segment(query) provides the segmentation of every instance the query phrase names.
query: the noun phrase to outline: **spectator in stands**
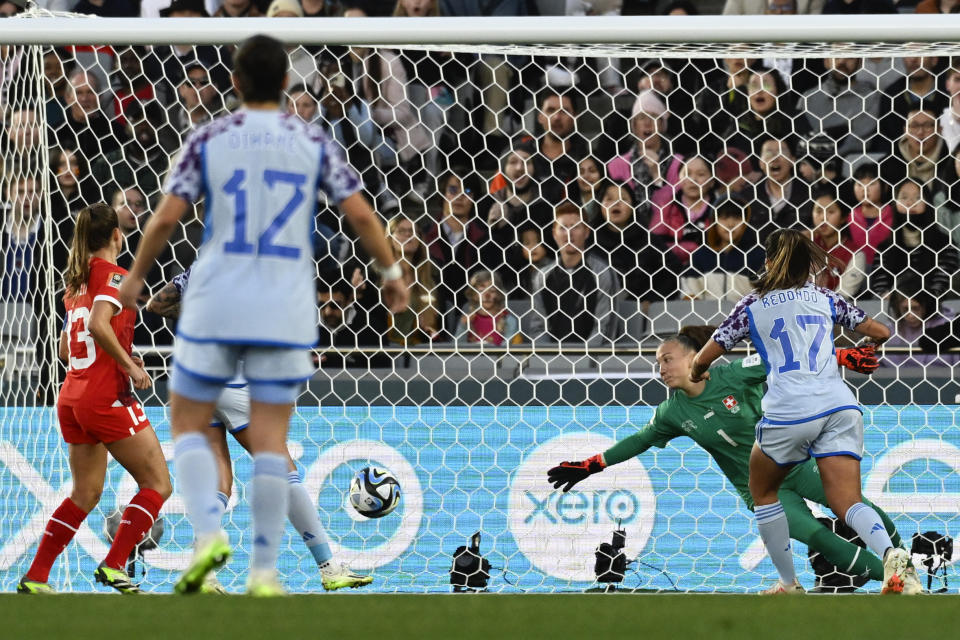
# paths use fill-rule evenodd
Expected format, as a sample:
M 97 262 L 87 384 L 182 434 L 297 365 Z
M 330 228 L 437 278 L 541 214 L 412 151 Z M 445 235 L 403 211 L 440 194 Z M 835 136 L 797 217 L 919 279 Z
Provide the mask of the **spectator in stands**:
M 782 140 L 790 135 L 803 134 L 806 128 L 806 121 L 801 118 L 794 118 L 794 108 L 797 101 L 795 95 L 790 93 L 779 71 L 758 65 L 752 69 L 747 83 L 748 109 L 746 113 L 735 121 L 734 126 L 725 133 L 726 145 L 739 148 L 747 153 L 759 153 L 760 146 L 765 138 L 771 136 Z
M 9 302 L 24 302 L 32 299 L 32 294 L 38 290 L 35 286 L 35 263 L 33 254 L 37 246 L 37 236 L 40 231 L 40 203 L 41 187 L 39 177 L 36 173 L 19 173 L 6 180 L 6 188 L 4 194 L 4 223 L 2 227 L 2 244 L 0 250 L 3 254 L 3 272 L 0 290 L 0 299 Z
M 944 231 L 950 235 L 953 245 L 960 247 L 960 145 L 958 145 L 948 158 L 939 163 L 938 171 L 940 178 L 940 183 L 945 188 L 932 192 L 933 204 L 938 222 Z
M 55 131 L 64 123 L 66 105 L 65 94 L 67 83 L 67 77 L 59 49 L 50 49 L 44 52 L 43 65 L 45 79 L 44 88 L 46 123 L 50 130 Z
M 133 0 L 79 0 L 74 6 L 72 10 L 74 13 L 95 15 L 101 17 L 110 17 L 114 18 L 125 17 L 139 17 L 139 9 L 136 5 Z
M 960 354 L 952 353 L 921 353 L 920 349 L 925 341 L 924 336 L 940 334 L 947 324 L 956 319 L 956 314 L 953 310 L 938 304 L 936 298 L 924 289 L 922 281 L 917 276 L 908 276 L 898 280 L 896 289 L 889 296 L 889 314 L 896 322 L 890 327 L 892 335 L 885 345 L 914 347 L 916 351 L 910 354 L 885 354 L 880 363 L 895 366 L 925 367 L 930 366 L 952 366 L 960 362 Z
M 823 14 L 888 14 L 897 12 L 896 6 L 892 0 L 826 0 L 823 9 Z
M 551 225 L 553 208 L 540 194 L 540 186 L 533 178 L 534 169 L 533 158 L 535 147 L 532 139 L 526 136 L 514 141 L 513 148 L 504 155 L 501 161 L 501 173 L 504 179 L 503 187 L 491 193 L 492 200 L 486 213 L 486 218 L 495 243 L 506 242 L 516 238 L 516 229 L 529 222 L 544 231 Z M 509 288 L 511 283 L 505 279 L 504 284 Z
M 435 268 L 427 248 L 419 239 L 414 223 L 404 215 L 398 214 L 388 222 L 388 229 L 392 243 L 394 255 L 403 269 L 403 279 L 410 291 L 410 303 L 408 309 L 399 314 L 391 314 L 388 339 L 391 343 L 409 346 L 431 341 L 441 332 L 441 326 L 435 291 Z
M 777 15 L 782 14 L 821 14 L 824 4 L 824 0 L 726 0 L 723 10 L 723 15 L 748 15 L 771 14 Z
M 125 129 L 127 140 L 121 148 L 96 158 L 91 165 L 91 174 L 97 184 L 117 183 L 122 185 L 135 184 L 154 202 L 159 200 L 161 180 L 172 155 L 178 148 L 178 134 L 166 121 L 166 112 L 155 100 L 144 104 L 135 101 L 127 107 Z
M 713 175 L 711 159 L 698 155 L 687 159 L 682 166 L 679 183 L 675 186 L 667 185 L 656 193 L 652 201 L 650 231 L 654 243 L 662 248 L 669 249 L 682 266 L 689 266 L 691 253 L 704 242 L 704 233 L 713 222 L 713 210 L 711 206 L 719 191 L 717 182 Z
M 752 74 L 751 66 L 757 62 L 741 58 L 726 58 L 716 68 L 708 71 L 705 75 L 704 87 L 696 94 L 695 103 L 698 111 L 706 118 L 711 137 L 734 129 L 737 121 L 747 113 L 749 101 L 747 91 L 748 82 Z
M 264 15 L 252 0 L 224 0 L 218 10 L 214 13 L 214 17 L 262 17 Z
M 797 108 L 805 115 L 809 129 L 825 134 L 836 141 L 838 155 L 847 156 L 852 154 L 861 155 L 880 147 L 880 142 L 877 138 L 879 130 L 879 110 L 881 95 L 873 85 L 858 79 L 857 74 L 861 67 L 861 58 L 825 58 L 824 64 L 828 72 L 821 80 L 820 85 L 804 94 Z
M 90 161 L 98 155 L 108 153 L 119 148 L 126 139 L 121 126 L 115 121 L 111 122 L 101 108 L 99 98 L 100 88 L 96 77 L 79 68 L 70 74 L 66 93 L 67 103 L 66 123 L 57 132 L 58 141 L 61 147 L 75 149 L 85 160 Z
M 41 154 L 46 151 L 43 147 L 41 123 L 35 109 L 17 106 L 9 109 L 7 113 L 6 137 L 7 149 L 0 172 L 4 170 L 8 174 L 32 171 L 37 167 L 41 166 Z
M 849 210 L 837 199 L 835 190 L 821 186 L 813 193 L 812 238 L 815 243 L 827 252 L 831 259 L 828 269 L 817 276 L 817 284 L 840 293 L 848 298 L 856 297 L 866 280 L 867 266 L 866 258 L 862 250 L 854 244 L 851 238 L 849 226 L 850 218 Z
M 126 237 L 140 230 L 142 217 L 148 212 L 148 203 L 143 193 L 135 186 L 116 189 L 111 197 L 111 205 L 117 213 L 120 230 Z
M 320 111 L 320 104 L 316 95 L 307 87 L 303 84 L 296 84 L 286 89 L 286 113 L 297 116 L 306 123 L 313 124 L 317 121 Z
M 850 231 L 853 245 L 863 251 L 868 270 L 872 267 L 877 249 L 891 236 L 894 222 L 894 208 L 888 201 L 888 189 L 886 183 L 880 179 L 879 169 L 876 164 L 866 163 L 860 165 L 854 172 L 854 197 L 858 204 L 852 209 Z
M 645 221 L 649 218 L 646 203 L 638 202 L 632 189 L 628 185 L 605 181 L 598 188 L 601 213 L 599 222 L 593 225 L 597 254 L 610 264 L 622 280 L 626 291 L 640 300 L 647 302 L 673 297 L 677 289 L 677 274 L 680 269 L 680 262 L 671 252 L 658 250 L 653 244 Z
M 715 221 L 708 229 L 706 235 L 706 245 L 696 249 L 691 256 L 691 270 L 681 280 L 681 294 L 687 299 L 709 299 L 737 301 L 752 290 L 750 280 L 763 269 L 764 251 L 757 238 L 757 234 L 750 224 L 750 207 L 742 202 L 727 198 L 715 205 Z
M 950 14 L 956 12 L 957 0 L 921 0 L 916 6 L 915 13 L 920 14 L 929 13 Z
M 612 180 L 629 184 L 637 193 L 639 200 L 648 201 L 655 191 L 667 185 L 675 185 L 678 180 L 682 158 L 673 155 L 669 141 L 664 137 L 670 117 L 663 102 L 653 91 L 647 90 L 639 94 L 632 108 L 630 123 L 631 132 L 635 139 L 633 144 L 626 153 L 610 161 L 607 166 L 607 175 Z
M 753 182 L 760 178 L 760 174 L 754 170 L 752 163 L 746 153 L 734 147 L 729 147 L 724 150 L 714 163 L 713 171 L 718 183 L 718 188 L 721 198 L 731 198 L 745 202 L 753 198 Z
M 585 156 L 578 164 L 578 172 L 576 182 L 580 202 L 583 209 L 585 220 L 592 226 L 597 222 L 600 216 L 600 199 L 603 195 L 597 191 L 602 184 L 603 172 L 601 163 L 594 156 Z
M 319 331 L 318 348 L 322 351 L 318 363 L 322 369 L 333 371 L 344 367 L 363 368 L 389 366 L 389 359 L 383 354 L 340 353 L 339 349 L 351 349 L 377 347 L 382 346 L 386 323 L 385 311 L 382 305 L 375 305 L 372 310 L 366 305 L 369 289 L 360 269 L 352 267 L 352 278 L 349 282 L 344 278 L 339 278 L 331 285 L 321 284 L 316 292 L 319 311 Z
M 530 325 L 531 339 L 535 341 L 586 343 L 587 347 L 615 341 L 621 333 L 620 323 L 613 311 L 613 302 L 621 288 L 619 279 L 606 261 L 586 251 L 590 230 L 584 221 L 579 207 L 570 201 L 558 204 L 553 230 L 554 241 L 558 247 L 557 257 L 536 273 L 533 285 L 533 311 Z
M 471 173 L 451 171 L 443 175 L 439 183 L 442 207 L 439 220 L 433 221 L 424 228 L 422 238 L 431 262 L 439 267 L 440 277 L 437 289 L 433 294 L 436 300 L 435 307 L 444 320 L 443 326 L 454 332 L 459 310 L 466 303 L 465 290 L 470 273 L 481 268 L 493 270 L 502 268 L 504 244 L 489 243 L 489 230 L 477 213 L 478 202 L 482 203 L 479 177 Z
M 210 80 L 210 76 L 205 66 L 198 62 L 194 62 L 187 65 L 185 69 L 185 76 L 178 88 L 181 108 L 175 117 L 175 125 L 181 134 L 186 134 L 201 125 L 212 120 L 220 114 L 224 108 L 222 97 Z
M 638 92 L 653 91 L 664 104 L 670 117 L 666 122 L 666 129 L 662 132 L 671 141 L 672 149 L 677 153 L 684 155 L 691 153 L 697 148 L 708 128 L 703 115 L 695 109 L 694 96 L 689 87 L 699 84 L 701 76 L 691 65 L 686 65 L 679 74 L 661 59 L 655 57 L 642 65 L 637 87 Z M 680 82 L 681 72 L 689 76 L 686 83 Z
M 547 90 L 540 96 L 538 104 L 537 121 L 542 134 L 537 142 L 537 150 L 532 157 L 533 163 L 532 176 L 535 182 L 541 186 L 545 199 L 553 205 L 571 197 L 577 190 L 572 188 L 572 183 L 578 178 L 578 168 L 577 163 L 589 154 L 587 142 L 577 131 L 576 120 L 577 114 L 571 94 Z
M 116 58 L 117 65 L 111 75 L 114 100 L 112 117 L 117 118 L 121 125 L 126 124 L 125 113 L 128 106 L 135 102 L 143 103 L 151 101 L 156 97 L 154 85 L 144 72 L 142 61 L 147 58 L 146 50 L 142 47 L 128 47 L 121 50 Z
M 842 171 L 843 162 L 836 152 L 836 141 L 825 134 L 810 132 L 807 136 L 800 138 L 797 145 L 798 155 L 796 166 L 797 177 L 802 179 L 809 185 L 811 192 L 819 188 L 828 188 L 838 195 L 840 201 L 848 210 L 853 208 L 856 204 L 853 194 L 852 180 L 843 178 Z
M 905 75 L 888 86 L 884 91 L 885 97 L 880 104 L 881 130 L 888 140 L 895 141 L 903 134 L 904 124 L 913 111 L 926 110 L 933 114 L 935 119 L 949 105 L 950 99 L 937 85 L 936 69 L 939 63 L 939 57 L 904 57 L 903 62 Z
M 85 159 L 80 155 L 69 149 L 55 149 L 51 155 L 50 165 L 55 177 L 54 189 L 51 193 L 52 217 L 57 220 L 68 219 L 74 219 L 81 209 L 100 200 L 102 196 L 97 182 L 91 179 Z M 69 237 L 63 240 L 69 243 Z
M 960 61 L 957 67 L 951 66 L 944 73 L 945 79 L 944 83 L 945 89 L 950 101 L 947 107 L 945 107 L 939 119 L 939 127 L 941 135 L 944 139 L 948 150 L 952 153 L 957 147 L 960 142 Z
M 904 127 L 891 155 L 883 160 L 881 166 L 881 175 L 888 184 L 893 185 L 899 184 L 904 178 L 912 178 L 928 189 L 934 190 L 942 188 L 937 182 L 937 172 L 939 163 L 949 155 L 946 144 L 939 134 L 937 117 L 932 111 L 925 108 L 910 111 Z
M 770 233 L 780 228 L 810 228 L 809 189 L 807 184 L 795 177 L 795 157 L 792 138 L 766 138 L 760 146 L 760 165 L 763 177 L 755 187 L 755 196 L 751 222 L 759 235 L 759 241 L 762 246 Z
M 230 74 L 232 64 L 230 48 L 206 45 L 164 45 L 153 47 L 153 53 L 156 59 L 157 77 L 151 77 L 157 86 L 157 91 L 164 106 L 171 107 L 179 101 L 178 90 L 186 74 L 186 67 L 193 63 L 198 63 L 206 69 L 219 93 L 225 98 L 232 89 Z M 202 0 L 173 0 L 168 8 L 160 10 L 161 17 L 210 17 Z M 151 73 L 152 66 L 147 71 Z
M 951 245 L 947 235 L 936 222 L 936 215 L 925 199 L 923 190 L 918 182 L 908 179 L 898 185 L 896 191 L 896 210 L 893 233 L 878 248 L 870 278 L 870 288 L 873 293 L 882 297 L 892 290 L 898 280 L 914 274 L 919 277 L 924 290 L 935 298 L 940 299 L 950 290 L 950 278 L 960 270 L 960 258 L 955 247 Z
M 504 292 L 497 276 L 486 269 L 474 273 L 471 277 L 466 292 L 468 302 L 458 323 L 455 340 L 458 345 L 463 345 L 480 343 L 495 346 L 504 346 L 520 342 L 522 338 L 519 333 L 519 320 L 508 309 Z
M 533 292 L 533 285 L 537 277 L 537 273 L 549 263 L 549 247 L 544 243 L 541 229 L 530 225 L 522 227 L 519 233 L 520 238 L 522 262 L 517 275 L 518 285 L 522 296 L 529 295 Z

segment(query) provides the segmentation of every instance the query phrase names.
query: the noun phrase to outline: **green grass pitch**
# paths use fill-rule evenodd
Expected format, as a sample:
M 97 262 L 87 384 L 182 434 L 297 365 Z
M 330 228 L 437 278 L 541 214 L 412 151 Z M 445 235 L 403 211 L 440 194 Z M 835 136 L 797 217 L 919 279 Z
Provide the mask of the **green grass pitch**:
M 0 595 L 0 638 L 77 640 L 113 638 L 225 639 L 309 640 L 353 638 L 433 638 L 501 640 L 505 638 L 591 638 L 630 638 L 731 640 L 764 639 L 778 640 L 831 638 L 853 640 L 864 638 L 955 638 L 960 626 L 960 600 L 951 596 L 883 597 L 876 595 L 775 597 L 765 598 L 754 595 L 639 595 L 617 594 L 498 595 L 494 594 L 436 595 L 304 595 L 272 600 L 254 600 L 246 597 L 78 595 L 32 597 Z

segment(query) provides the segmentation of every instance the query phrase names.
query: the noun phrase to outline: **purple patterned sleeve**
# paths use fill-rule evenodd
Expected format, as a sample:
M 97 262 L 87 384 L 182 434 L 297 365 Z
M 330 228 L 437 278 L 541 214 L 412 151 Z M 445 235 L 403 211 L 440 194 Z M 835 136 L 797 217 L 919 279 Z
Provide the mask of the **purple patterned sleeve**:
M 202 166 L 202 148 L 206 137 L 199 135 L 201 131 L 196 131 L 188 137 L 182 148 L 181 152 L 174 162 L 164 188 L 164 193 L 175 195 L 190 203 L 194 203 L 198 201 L 202 192 L 203 171 Z
M 736 344 L 749 335 L 749 316 L 746 308 L 758 298 L 752 293 L 741 299 L 727 319 L 722 322 L 711 338 L 727 351 L 731 350 Z
M 171 281 L 181 296 L 182 297 L 185 291 L 189 278 L 192 267 L 175 276 Z
M 361 189 L 362 185 L 356 171 L 348 164 L 341 148 L 336 142 L 324 136 L 322 143 L 323 151 L 322 182 L 321 187 L 333 201 L 338 204 Z
M 848 302 L 840 295 L 834 291 L 822 287 L 817 289 L 831 300 L 834 313 L 834 321 L 842 326 L 852 330 L 867 319 L 867 315 L 865 311 L 854 305 Z

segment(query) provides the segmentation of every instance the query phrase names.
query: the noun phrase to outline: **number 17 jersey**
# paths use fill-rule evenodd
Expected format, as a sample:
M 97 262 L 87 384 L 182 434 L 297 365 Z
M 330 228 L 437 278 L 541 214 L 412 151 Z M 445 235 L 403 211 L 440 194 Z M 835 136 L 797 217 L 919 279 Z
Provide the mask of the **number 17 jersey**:
M 312 244 L 318 190 L 323 190 L 336 205 L 359 190 L 362 183 L 347 163 L 340 148 L 318 127 L 304 123 L 299 118 L 276 111 L 242 109 L 203 126 L 190 136 L 170 173 L 164 191 L 192 203 L 204 198 L 204 230 L 202 243 L 193 266 L 178 325 L 178 337 L 197 342 L 300 348 L 312 347 L 317 341 L 315 283 L 316 272 Z
M 867 318 L 865 312 L 846 301 L 836 292 L 809 283 L 798 289 L 774 290 L 760 297 L 755 291 L 742 298 L 730 316 L 719 326 L 712 338 L 727 351 L 749 335 L 766 368 L 768 389 L 762 400 L 763 413 L 768 422 L 775 424 L 801 423 L 844 409 L 860 409 L 857 400 L 839 373 L 833 341 L 834 324 L 853 329 Z

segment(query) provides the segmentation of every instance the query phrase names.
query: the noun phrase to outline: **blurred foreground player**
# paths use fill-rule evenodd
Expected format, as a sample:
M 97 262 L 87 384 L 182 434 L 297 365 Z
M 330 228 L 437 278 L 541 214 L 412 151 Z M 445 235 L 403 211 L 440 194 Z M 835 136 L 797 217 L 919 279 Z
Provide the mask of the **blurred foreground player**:
M 53 593 L 47 581 L 53 563 L 77 532 L 89 512 L 98 504 L 103 488 L 109 452 L 133 477 L 140 488 L 124 511 L 108 555 L 95 571 L 96 581 L 124 593 L 139 593 L 139 588 L 130 581 L 124 568 L 133 548 L 151 528 L 162 506 L 172 491 L 168 469 L 159 441 L 130 386 L 145 390 L 152 383 L 139 358 L 130 356 L 136 313 L 122 307 L 117 293 L 127 272 L 115 263 L 124 243 L 116 212 L 103 202 L 83 209 L 78 215 L 65 278 L 67 319 L 60 337 L 59 355 L 70 364 L 57 402 L 57 414 L 64 440 L 68 443 L 73 488 L 70 496 L 53 512 L 29 570 L 17 586 L 20 593 Z
M 320 522 L 315 503 L 302 483 L 297 467 L 290 453 L 286 449 L 289 495 L 288 518 L 303 540 L 317 564 L 323 587 L 327 591 L 364 586 L 372 582 L 372 577 L 353 573 L 346 564 L 335 562 L 328 538 Z M 246 451 L 252 451 L 247 429 L 250 421 L 250 394 L 245 380 L 237 378 L 228 383 L 217 401 L 211 424 L 206 434 L 217 461 L 219 476 L 218 497 L 221 517 L 227 507 L 233 482 L 232 466 L 226 435 L 227 430 Z M 188 284 L 191 271 L 189 269 L 174 278 L 152 297 L 147 304 L 146 310 L 171 319 L 179 318 L 181 301 Z M 211 571 L 200 591 L 214 593 L 225 593 Z
M 278 549 L 288 510 L 286 439 L 291 410 L 304 382 L 314 373 L 310 350 L 316 343 L 315 270 L 311 243 L 318 188 L 337 204 L 383 273 L 383 300 L 394 313 L 406 308 L 407 296 L 381 223 L 360 191 L 362 183 L 337 146 L 321 129 L 278 110 L 287 79 L 288 58 L 282 43 L 268 36 L 253 36 L 236 48 L 232 80 L 244 104 L 239 111 L 219 118 L 191 133 L 167 180 L 164 197 L 147 226 L 129 278 L 120 291 L 123 303 L 132 308 L 143 286 L 143 279 L 190 205 L 205 196 L 205 236 L 183 301 L 170 384 L 171 425 L 175 439 L 175 472 L 196 537 L 194 559 L 173 588 L 178 594 L 198 591 L 209 572 L 225 564 L 232 552 L 221 526 L 216 459 L 205 436 L 223 388 L 239 371 L 248 382 L 251 400 L 248 436 L 254 463 L 252 490 L 253 547 L 247 592 L 258 597 L 284 594 L 276 578 Z

